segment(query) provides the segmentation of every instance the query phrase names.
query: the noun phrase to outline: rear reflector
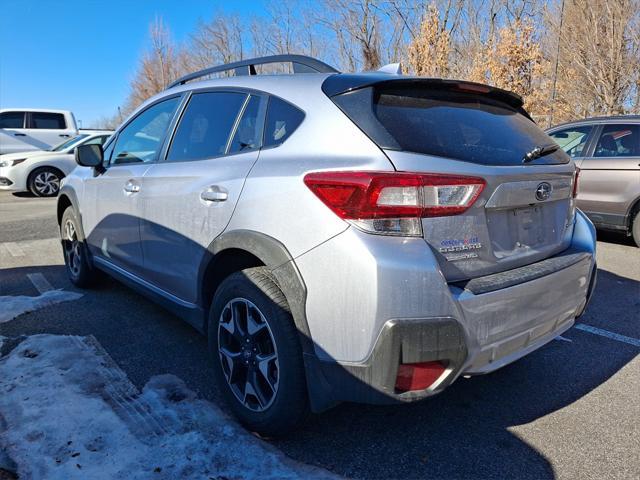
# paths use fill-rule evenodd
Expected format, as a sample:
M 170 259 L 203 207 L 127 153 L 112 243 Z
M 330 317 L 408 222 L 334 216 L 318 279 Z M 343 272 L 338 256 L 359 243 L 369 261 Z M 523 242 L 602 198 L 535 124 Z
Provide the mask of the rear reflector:
M 438 380 L 446 369 L 446 365 L 438 361 L 433 362 L 429 362 L 409 364 L 400 364 L 395 385 L 395 389 L 400 392 L 423 390 L 429 387 Z
M 579 178 L 580 168 L 576 167 L 575 166 L 574 178 L 573 176 L 573 181 L 572 198 L 576 198 L 578 191 L 578 182 Z
M 349 220 L 359 228 L 372 233 L 407 235 L 421 235 L 419 218 L 455 215 L 465 212 L 477 200 L 485 185 L 484 179 L 476 177 L 440 174 L 429 174 L 401 172 L 328 171 L 326 172 L 311 172 L 304 177 L 304 181 L 314 194 L 342 219 Z M 403 223 L 400 219 L 412 219 L 417 221 Z M 387 222 L 379 221 L 387 218 Z

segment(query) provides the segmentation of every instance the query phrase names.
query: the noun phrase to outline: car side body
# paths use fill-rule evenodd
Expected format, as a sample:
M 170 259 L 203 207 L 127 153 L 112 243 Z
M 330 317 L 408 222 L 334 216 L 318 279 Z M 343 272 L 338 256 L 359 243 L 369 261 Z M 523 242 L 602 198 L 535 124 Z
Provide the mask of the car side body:
M 580 179 L 577 200 L 577 206 L 587 214 L 596 227 L 607 230 L 620 231 L 633 236 L 636 243 L 640 245 L 640 116 L 615 116 L 590 118 L 556 126 L 548 130 L 549 135 L 564 149 L 570 154 L 580 169 Z
M 103 144 L 114 132 L 107 130 L 81 130 L 81 133 L 63 142 L 49 150 L 37 150 L 17 153 L 7 154 L 0 157 L 0 190 L 19 192 L 30 191 L 37 196 L 57 196 L 59 181 L 70 173 L 77 165 L 74 158 L 74 149 L 80 145 L 95 143 Z
M 327 70 L 287 75 L 241 75 L 196 82 L 180 82 L 145 102 L 118 130 L 102 149 L 78 150 L 78 160 L 95 168 L 78 168 L 64 180 L 58 202 L 58 215 L 70 278 L 79 285 L 98 268 L 157 301 L 208 335 L 221 389 L 228 382 L 232 407 L 243 423 L 262 433 L 280 432 L 298 420 L 298 397 L 271 404 L 246 386 L 244 406 L 225 361 L 244 358 L 249 365 L 257 358 L 247 349 L 230 354 L 221 347 L 233 303 L 243 301 L 256 330 L 276 317 L 290 317 L 297 333 L 305 394 L 312 411 L 320 412 L 340 402 L 396 403 L 417 400 L 440 392 L 460 376 L 489 373 L 533 351 L 571 327 L 584 310 L 595 284 L 595 231 L 591 223 L 574 205 L 575 167 L 562 151 L 524 164 L 523 156 L 540 142 L 550 142 L 523 110 L 519 96 L 478 84 L 380 74 L 348 75 Z M 451 102 L 465 104 L 470 96 L 486 103 L 476 108 L 452 112 L 467 145 L 451 141 L 447 128 L 438 133 L 446 138 L 439 145 L 460 150 L 430 154 L 412 151 L 415 138 L 426 138 L 423 123 L 408 123 L 391 134 L 381 123 L 392 129 L 408 104 L 425 123 Z M 282 372 L 280 391 L 289 391 L 286 375 L 296 355 L 276 318 L 271 338 L 279 351 L 294 352 L 271 361 L 264 377 L 277 370 Z M 361 198 L 358 208 L 376 210 L 373 214 L 351 215 L 341 204 Z M 504 127 L 513 130 L 513 138 L 494 138 L 496 147 L 481 143 Z M 274 300 L 269 308 L 250 292 L 253 284 Z M 255 73 L 254 65 L 247 61 L 229 67 Z M 478 117 L 490 125 L 474 131 Z M 404 202 L 419 202 L 420 207 L 406 207 Z M 509 151 L 502 149 L 503 140 L 510 140 Z

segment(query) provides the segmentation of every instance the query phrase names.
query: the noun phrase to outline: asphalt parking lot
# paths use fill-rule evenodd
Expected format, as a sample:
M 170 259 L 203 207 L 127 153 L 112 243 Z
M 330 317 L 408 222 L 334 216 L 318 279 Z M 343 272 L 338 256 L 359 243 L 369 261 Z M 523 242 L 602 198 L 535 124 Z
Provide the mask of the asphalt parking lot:
M 321 415 L 310 417 L 302 428 L 288 438 L 270 442 L 294 459 L 354 478 L 640 478 L 640 252 L 626 236 L 599 233 L 598 252 L 599 280 L 592 303 L 579 325 L 533 354 L 491 375 L 460 380 L 440 396 L 416 404 L 394 407 L 379 407 L 345 404 Z M 166 373 L 175 374 L 202 397 L 218 404 L 218 393 L 212 383 L 205 341 L 195 330 L 151 302 L 113 281 L 107 281 L 94 291 L 83 291 L 80 299 L 47 307 L 0 324 L 0 335 L 11 336 L 48 333 L 93 335 L 139 389 L 151 376 Z M 0 192 L 0 296 L 35 295 L 50 288 L 74 291 L 64 273 L 55 217 L 55 199 L 39 199 Z

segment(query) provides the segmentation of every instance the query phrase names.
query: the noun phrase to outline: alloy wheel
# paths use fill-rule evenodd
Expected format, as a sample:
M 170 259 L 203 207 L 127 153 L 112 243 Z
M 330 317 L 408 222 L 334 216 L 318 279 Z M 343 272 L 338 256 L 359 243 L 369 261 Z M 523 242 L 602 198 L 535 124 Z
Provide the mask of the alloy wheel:
M 51 172 L 47 171 L 44 171 L 37 174 L 34 179 L 34 185 L 37 192 L 42 195 L 52 195 L 58 192 L 60 184 L 60 180 L 58 176 Z
M 238 401 L 252 411 L 261 412 L 267 409 L 273 402 L 277 394 L 279 381 L 279 367 L 277 350 L 272 331 L 258 307 L 247 299 L 235 298 L 227 303 L 223 309 L 219 320 L 218 331 L 218 350 L 224 375 L 231 390 Z
M 63 244 L 65 259 L 69 269 L 74 277 L 79 277 L 81 265 L 81 257 L 80 242 L 78 241 L 77 232 L 74 224 L 71 220 L 67 220 L 64 226 Z

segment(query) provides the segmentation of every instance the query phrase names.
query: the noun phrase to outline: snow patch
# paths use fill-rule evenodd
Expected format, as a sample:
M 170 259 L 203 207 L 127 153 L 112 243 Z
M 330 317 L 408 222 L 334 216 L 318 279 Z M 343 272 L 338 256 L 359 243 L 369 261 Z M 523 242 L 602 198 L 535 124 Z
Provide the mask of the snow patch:
M 79 293 L 60 290 L 52 290 L 35 297 L 29 296 L 0 296 L 0 324 L 9 321 L 24 313 L 34 311 L 47 306 L 67 301 L 77 300 L 83 296 Z
M 153 376 L 140 393 L 129 381 L 93 337 L 35 335 L 25 339 L 0 360 L 0 417 L 6 419 L 0 430 L 0 450 L 4 449 L 15 463 L 20 478 L 75 479 L 99 478 L 156 479 L 257 478 L 336 478 L 327 471 L 294 462 L 270 445 L 248 433 L 212 404 L 199 399 L 174 375 Z

